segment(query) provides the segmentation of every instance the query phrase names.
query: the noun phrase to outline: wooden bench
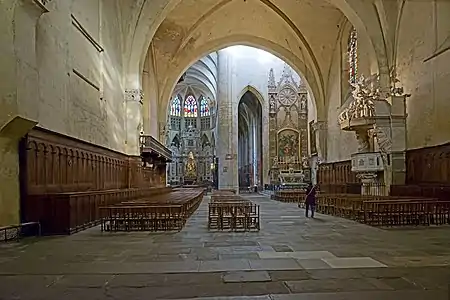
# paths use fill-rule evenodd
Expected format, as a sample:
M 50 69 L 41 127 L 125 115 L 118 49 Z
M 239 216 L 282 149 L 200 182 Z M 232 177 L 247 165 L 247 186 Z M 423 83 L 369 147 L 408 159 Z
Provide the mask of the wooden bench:
M 440 200 L 429 198 L 431 199 L 403 199 L 372 201 L 364 201 L 364 223 L 373 226 L 386 226 L 390 227 L 395 226 L 419 226 L 442 225 L 450 223 L 450 201 L 438 201 Z
M 233 194 L 224 192 L 214 192 L 211 197 L 211 201 L 208 208 L 208 230 L 217 230 L 221 231 L 225 230 L 234 231 L 260 231 L 260 210 L 259 205 L 253 203 L 249 200 Z
M 188 218 L 193 214 L 200 204 L 204 194 L 204 189 L 181 189 L 165 194 L 130 201 L 126 201 L 113 205 L 99 208 L 102 216 L 101 221 L 101 230 L 110 232 L 119 231 L 180 231 L 184 226 Z
M 449 224 L 450 218 L 450 201 L 440 201 L 434 198 L 414 197 L 384 196 L 366 196 L 351 194 L 321 194 L 317 196 L 316 207 L 317 212 L 350 219 L 366 224 L 374 226 L 397 226 L 420 225 L 424 226 Z
M 304 190 L 302 189 L 292 189 L 290 190 L 281 190 L 275 191 L 273 197 L 270 197 L 274 200 L 287 203 L 298 203 L 303 202 L 304 199 L 306 195 Z
M 36 227 L 37 229 L 36 234 L 34 235 L 41 236 L 41 227 L 39 222 L 25 222 L 27 223 L 23 223 L 11 225 L 0 227 L 0 232 L 2 232 L 1 236 L 2 236 L 3 239 L 5 243 L 6 242 L 10 240 L 19 240 L 23 233 L 23 229 L 29 227 Z

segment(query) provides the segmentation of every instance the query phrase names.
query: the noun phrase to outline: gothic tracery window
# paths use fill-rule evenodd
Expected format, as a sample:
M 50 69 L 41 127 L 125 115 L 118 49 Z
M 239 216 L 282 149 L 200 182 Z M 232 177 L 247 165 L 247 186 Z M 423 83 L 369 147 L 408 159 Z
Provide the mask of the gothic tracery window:
M 197 110 L 198 108 L 196 99 L 191 95 L 190 95 L 186 97 L 184 104 L 184 116 L 187 117 L 197 117 Z
M 173 116 L 181 116 L 181 103 L 180 98 L 181 98 L 178 94 L 172 101 L 170 110 L 170 114 Z
M 200 98 L 200 115 L 201 117 L 205 117 L 210 115 L 210 112 L 208 102 L 206 98 L 202 96 Z
M 357 73 L 358 61 L 357 52 L 358 48 L 357 37 L 357 33 L 355 29 L 353 28 L 350 34 L 348 45 L 348 52 L 349 74 L 349 80 L 351 84 L 352 84 L 356 83 L 357 79 Z

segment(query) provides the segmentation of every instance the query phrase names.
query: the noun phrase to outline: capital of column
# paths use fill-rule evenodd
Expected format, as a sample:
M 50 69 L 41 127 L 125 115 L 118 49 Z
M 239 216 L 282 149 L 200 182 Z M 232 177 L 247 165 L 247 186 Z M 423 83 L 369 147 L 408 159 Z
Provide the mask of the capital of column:
M 144 96 L 143 91 L 142 89 L 126 89 L 125 92 L 125 101 L 136 102 L 140 102 L 138 103 L 143 104 L 143 100 Z

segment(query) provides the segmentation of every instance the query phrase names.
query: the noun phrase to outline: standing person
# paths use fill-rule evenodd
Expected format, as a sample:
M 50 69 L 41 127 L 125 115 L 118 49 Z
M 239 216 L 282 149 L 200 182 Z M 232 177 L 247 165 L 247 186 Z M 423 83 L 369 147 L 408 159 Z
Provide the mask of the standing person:
M 309 210 L 311 209 L 311 217 L 314 218 L 314 215 L 316 203 L 316 188 L 315 184 L 314 186 L 310 183 L 306 191 L 305 206 L 305 213 L 307 218 L 309 214 Z

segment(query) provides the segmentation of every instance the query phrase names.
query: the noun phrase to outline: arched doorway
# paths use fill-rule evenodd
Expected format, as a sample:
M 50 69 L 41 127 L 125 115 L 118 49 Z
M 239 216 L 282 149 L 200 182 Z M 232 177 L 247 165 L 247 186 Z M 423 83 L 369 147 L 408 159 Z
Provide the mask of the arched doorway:
M 262 108 L 257 96 L 250 91 L 246 91 L 240 99 L 238 109 L 238 163 L 239 189 L 241 190 L 256 186 L 260 186 L 263 184 L 262 159 Z

